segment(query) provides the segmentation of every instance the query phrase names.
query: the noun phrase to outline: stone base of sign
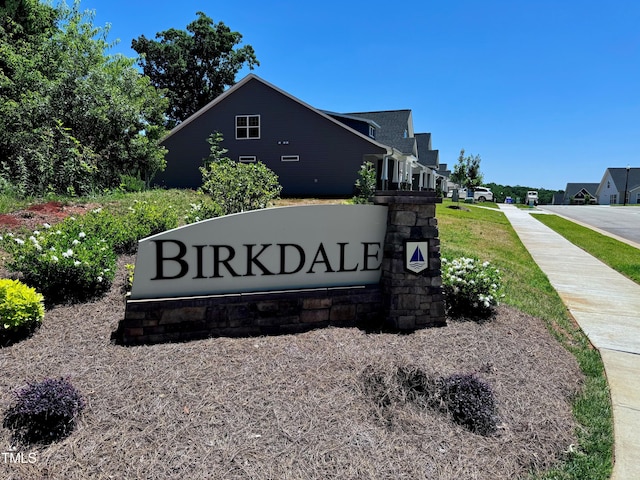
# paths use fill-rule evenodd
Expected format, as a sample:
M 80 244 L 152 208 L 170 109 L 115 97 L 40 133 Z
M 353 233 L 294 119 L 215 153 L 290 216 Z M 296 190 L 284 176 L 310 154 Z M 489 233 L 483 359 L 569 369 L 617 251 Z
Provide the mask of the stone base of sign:
M 125 317 L 112 337 L 118 344 L 131 345 L 186 341 L 211 337 L 226 336 L 231 337 L 301 333 L 312 329 L 329 326 L 344 327 L 375 328 L 382 324 L 382 300 L 380 287 L 376 285 L 367 287 L 329 288 L 293 291 L 168 299 L 127 300 Z
M 298 333 L 321 327 L 332 326 L 372 329 L 386 328 L 396 331 L 412 331 L 423 328 L 446 325 L 441 275 L 440 243 L 435 215 L 436 204 L 442 201 L 434 192 L 378 191 L 373 199 L 375 204 L 388 206 L 387 224 L 383 250 L 380 284 L 360 287 L 310 289 L 281 292 L 251 293 L 182 298 L 127 300 L 125 315 L 113 337 L 119 344 L 132 345 L 191 340 L 219 336 L 243 336 Z M 419 274 L 408 268 L 407 244 L 418 245 Z
M 441 203 L 441 199 L 433 192 L 393 191 L 377 191 L 374 200 L 375 205 L 388 205 L 388 216 L 382 267 L 381 283 L 385 321 L 389 328 L 405 331 L 410 331 L 422 328 L 446 325 L 441 273 L 440 242 L 438 236 L 437 220 L 435 216 L 436 203 Z M 408 241 L 428 243 L 428 255 L 425 254 L 426 266 L 417 274 L 408 270 L 405 245 Z

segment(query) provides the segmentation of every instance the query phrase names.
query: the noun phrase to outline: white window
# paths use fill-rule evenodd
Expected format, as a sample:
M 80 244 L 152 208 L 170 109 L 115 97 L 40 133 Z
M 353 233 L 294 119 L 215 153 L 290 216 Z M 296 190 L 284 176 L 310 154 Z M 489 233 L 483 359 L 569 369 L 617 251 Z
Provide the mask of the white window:
M 281 156 L 281 161 L 284 162 L 298 162 L 299 160 L 299 156 L 297 155 L 285 155 Z
M 239 115 L 235 117 L 236 119 L 236 139 L 260 139 L 260 115 Z
M 375 138 L 375 128 L 371 125 L 369 125 L 369 135 L 371 138 Z
M 241 156 L 243 155 L 239 156 L 239 161 L 243 163 L 247 163 L 256 162 L 257 160 L 256 156 Z
M 610 204 L 617 204 L 617 194 L 613 194 L 611 195 L 610 196 Z

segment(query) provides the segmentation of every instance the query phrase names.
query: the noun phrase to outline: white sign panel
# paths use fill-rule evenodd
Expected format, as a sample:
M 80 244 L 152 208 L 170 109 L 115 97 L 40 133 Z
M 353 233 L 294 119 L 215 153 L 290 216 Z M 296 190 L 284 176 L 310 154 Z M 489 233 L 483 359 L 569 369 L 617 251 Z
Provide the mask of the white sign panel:
M 406 241 L 404 250 L 405 252 L 405 268 L 413 273 L 418 274 L 427 269 L 429 265 L 428 261 L 429 243 L 426 239 L 422 241 Z
M 304 206 L 272 208 L 214 218 L 168 231 L 144 239 L 139 242 L 131 299 L 162 298 L 299 289 L 305 288 L 375 284 L 380 280 L 388 207 L 369 205 L 308 205 Z

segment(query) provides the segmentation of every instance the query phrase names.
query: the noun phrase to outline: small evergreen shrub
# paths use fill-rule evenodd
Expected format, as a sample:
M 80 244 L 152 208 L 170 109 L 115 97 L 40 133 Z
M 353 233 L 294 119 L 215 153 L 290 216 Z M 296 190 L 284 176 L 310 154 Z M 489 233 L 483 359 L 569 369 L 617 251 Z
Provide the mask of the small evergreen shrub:
M 364 162 L 361 166 L 358 172 L 358 178 L 355 183 L 356 196 L 353 197 L 352 201 L 356 204 L 366 204 L 371 202 L 371 197 L 375 194 L 376 180 L 376 170 L 372 162 Z
M 499 270 L 491 266 L 489 262 L 480 263 L 477 259 L 464 257 L 451 260 L 442 257 L 442 279 L 446 310 L 451 317 L 462 317 L 467 316 L 477 318 L 485 318 L 490 316 L 495 306 L 499 305 L 499 301 L 502 296 L 502 284 Z
M 34 289 L 17 280 L 4 279 L 0 279 L 0 341 L 3 345 L 6 339 L 12 339 L 15 335 L 28 334 L 34 330 L 42 321 L 44 317 L 44 297 Z
M 86 405 L 81 395 L 69 381 L 63 378 L 57 379 L 48 378 L 38 383 L 30 383 L 25 387 L 15 393 L 15 403 L 5 413 L 3 423 L 4 427 L 12 430 L 14 443 L 28 445 L 41 443 L 46 444 L 65 438 L 73 431 L 77 419 Z
M 455 422 L 475 433 L 486 436 L 496 432 L 496 409 L 494 395 L 490 386 L 472 374 L 455 374 L 444 379 L 440 395 L 448 412 Z

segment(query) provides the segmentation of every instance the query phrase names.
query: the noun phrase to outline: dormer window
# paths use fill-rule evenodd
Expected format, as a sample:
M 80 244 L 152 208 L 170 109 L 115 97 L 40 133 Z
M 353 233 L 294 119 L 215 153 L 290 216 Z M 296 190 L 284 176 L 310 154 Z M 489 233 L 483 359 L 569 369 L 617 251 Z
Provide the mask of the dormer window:
M 369 136 L 374 139 L 375 139 L 375 127 L 374 127 L 371 125 L 369 125 Z
M 260 139 L 260 115 L 236 115 L 236 139 Z

